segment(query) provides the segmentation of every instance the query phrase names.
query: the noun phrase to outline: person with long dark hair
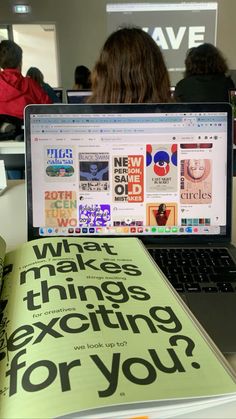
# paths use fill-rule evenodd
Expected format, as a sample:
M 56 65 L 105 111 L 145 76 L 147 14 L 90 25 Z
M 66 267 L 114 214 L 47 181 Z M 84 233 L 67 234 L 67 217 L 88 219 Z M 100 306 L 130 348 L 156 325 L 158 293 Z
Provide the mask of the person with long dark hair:
M 51 99 L 53 103 L 59 103 L 60 101 L 52 87 L 47 83 L 44 80 L 44 76 L 40 69 L 36 67 L 30 67 L 27 71 L 26 76 L 29 77 L 37 82 Z
M 80 66 L 76 66 L 74 73 L 74 84 L 73 89 L 75 90 L 79 90 L 90 89 L 91 87 L 91 82 L 90 77 L 91 73 L 89 69 L 86 66 L 82 65 L 78 65 Z
M 189 50 L 186 56 L 185 63 L 185 73 L 184 78 L 177 83 L 174 93 L 174 96 L 177 101 L 186 102 L 220 102 L 229 101 L 229 89 L 234 87 L 233 80 L 227 75 L 228 69 L 226 60 L 221 52 L 213 45 L 208 43 L 204 43 Z
M 167 102 L 171 101 L 170 92 L 170 84 L 168 72 L 160 49 L 151 36 L 140 28 L 134 27 L 126 27 L 118 30 L 110 35 L 106 41 L 101 51 L 91 75 L 92 87 L 92 93 L 87 102 L 94 103 L 142 103 Z

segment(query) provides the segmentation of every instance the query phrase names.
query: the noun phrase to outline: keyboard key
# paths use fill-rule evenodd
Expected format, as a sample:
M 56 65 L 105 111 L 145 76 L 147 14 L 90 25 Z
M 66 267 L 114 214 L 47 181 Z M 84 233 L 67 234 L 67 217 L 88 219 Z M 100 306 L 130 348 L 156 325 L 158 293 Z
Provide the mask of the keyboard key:
M 200 292 L 201 290 L 201 289 L 199 285 L 200 284 L 194 283 L 187 283 L 186 282 L 185 287 L 188 292 Z
M 176 291 L 180 293 L 185 291 L 184 286 L 180 284 L 175 284 L 177 285 L 173 285 Z
M 218 283 L 217 285 L 220 292 L 233 292 L 234 290 L 231 284 L 229 283 Z
M 202 289 L 206 292 L 211 292 L 211 293 L 215 292 L 219 292 L 218 291 L 217 287 L 211 286 L 204 286 Z

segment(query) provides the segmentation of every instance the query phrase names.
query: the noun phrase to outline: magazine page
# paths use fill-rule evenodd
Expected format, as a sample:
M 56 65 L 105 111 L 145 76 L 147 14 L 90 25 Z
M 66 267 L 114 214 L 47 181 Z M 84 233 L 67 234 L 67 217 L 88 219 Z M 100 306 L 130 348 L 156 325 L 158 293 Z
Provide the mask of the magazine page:
M 1 321 L 0 386 L 0 417 L 9 418 L 27 418 L 45 418 L 61 416 L 75 412 L 84 412 L 83 418 L 88 417 L 85 410 L 118 406 L 118 411 L 125 413 L 126 406 L 143 401 L 150 402 L 173 401 L 195 397 L 224 395 L 236 392 L 235 380 L 219 360 L 214 349 L 188 313 L 177 295 L 162 275 L 138 239 L 132 238 L 49 238 L 29 242 L 6 256 L 1 299 L 5 305 Z

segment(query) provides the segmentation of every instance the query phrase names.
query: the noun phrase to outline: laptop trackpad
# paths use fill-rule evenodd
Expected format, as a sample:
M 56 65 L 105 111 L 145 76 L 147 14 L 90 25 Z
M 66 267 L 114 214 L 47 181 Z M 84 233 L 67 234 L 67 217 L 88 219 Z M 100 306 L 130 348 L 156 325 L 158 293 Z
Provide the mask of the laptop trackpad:
M 195 316 L 205 329 L 212 339 L 223 353 L 236 353 L 236 293 L 222 294 L 224 293 L 210 294 L 207 293 L 195 294 L 188 293 L 183 295 L 183 299 L 187 304 Z

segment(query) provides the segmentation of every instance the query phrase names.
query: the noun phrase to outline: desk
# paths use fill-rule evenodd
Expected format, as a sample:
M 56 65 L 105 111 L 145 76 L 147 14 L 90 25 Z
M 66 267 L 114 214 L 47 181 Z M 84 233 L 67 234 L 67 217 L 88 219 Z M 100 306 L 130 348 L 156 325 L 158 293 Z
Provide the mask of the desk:
M 19 245 L 27 241 L 26 204 L 26 195 L 25 180 L 13 180 L 8 182 L 7 190 L 0 197 L 0 235 L 3 237 L 7 244 L 7 251 L 13 250 L 15 248 Z
M 5 240 L 7 244 L 7 251 L 12 250 L 27 240 L 26 206 L 26 197 L 25 180 L 19 180 L 17 181 L 8 181 L 8 188 L 4 194 L 0 198 L 0 234 Z M 194 419 L 201 418 L 217 418 L 236 419 L 236 402 L 231 402 L 226 406 L 222 405 L 214 408 L 204 409 L 204 411 L 195 412 L 192 414 L 182 415 L 178 418 Z M 233 195 L 234 199 L 233 204 L 234 211 L 233 214 L 235 214 L 236 208 L 236 178 L 233 179 Z M 236 372 L 236 354 L 228 356 L 227 359 Z M 234 215 L 233 220 L 233 230 L 232 241 L 236 246 L 236 218 Z
M 0 155 L 3 154 L 25 154 L 25 144 L 24 142 L 10 141 L 0 141 Z
M 21 178 L 24 178 L 25 164 L 25 143 L 23 142 L 11 141 L 0 141 L 0 160 L 4 160 L 6 170 L 17 170 L 21 171 Z

